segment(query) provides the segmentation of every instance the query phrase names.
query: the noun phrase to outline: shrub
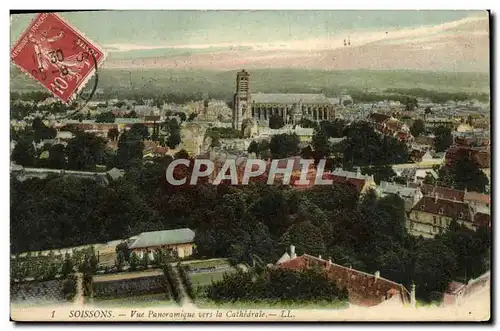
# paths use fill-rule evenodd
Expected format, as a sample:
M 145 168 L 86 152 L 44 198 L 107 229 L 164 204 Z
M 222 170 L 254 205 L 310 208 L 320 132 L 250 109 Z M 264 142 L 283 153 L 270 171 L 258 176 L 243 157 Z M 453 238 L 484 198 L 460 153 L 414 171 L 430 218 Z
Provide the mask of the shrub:
M 69 275 L 67 279 L 63 281 L 63 286 L 62 291 L 66 299 L 66 300 L 71 301 L 73 300 L 76 294 L 76 287 L 77 279 L 75 275 Z

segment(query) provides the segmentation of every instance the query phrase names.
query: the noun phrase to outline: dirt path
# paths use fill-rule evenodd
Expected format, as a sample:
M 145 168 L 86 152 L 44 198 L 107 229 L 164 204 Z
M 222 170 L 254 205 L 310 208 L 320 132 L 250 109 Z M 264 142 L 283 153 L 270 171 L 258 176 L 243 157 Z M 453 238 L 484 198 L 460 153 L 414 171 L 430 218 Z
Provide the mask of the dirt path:
M 76 279 L 76 293 L 73 302 L 76 305 L 84 305 L 84 300 L 83 281 L 83 274 L 81 273 L 75 273 Z
M 191 309 L 195 309 L 197 308 L 188 295 L 184 285 L 180 277 L 180 274 L 178 268 L 176 264 L 172 264 L 173 270 L 175 276 L 179 281 L 180 300 L 179 305 L 183 307 L 184 308 Z

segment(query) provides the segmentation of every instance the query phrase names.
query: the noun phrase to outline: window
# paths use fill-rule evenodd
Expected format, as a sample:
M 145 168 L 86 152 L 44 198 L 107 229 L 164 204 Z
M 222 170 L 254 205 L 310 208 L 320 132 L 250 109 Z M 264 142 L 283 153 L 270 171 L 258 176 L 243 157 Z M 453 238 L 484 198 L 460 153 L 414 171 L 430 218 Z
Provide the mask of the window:
M 463 212 L 460 212 L 459 214 L 459 218 L 462 219 L 464 215 Z
M 439 210 L 439 214 L 442 215 L 444 211 L 443 208 L 440 208 Z
M 433 216 L 433 224 L 436 224 L 436 218 L 437 220 L 436 216 Z

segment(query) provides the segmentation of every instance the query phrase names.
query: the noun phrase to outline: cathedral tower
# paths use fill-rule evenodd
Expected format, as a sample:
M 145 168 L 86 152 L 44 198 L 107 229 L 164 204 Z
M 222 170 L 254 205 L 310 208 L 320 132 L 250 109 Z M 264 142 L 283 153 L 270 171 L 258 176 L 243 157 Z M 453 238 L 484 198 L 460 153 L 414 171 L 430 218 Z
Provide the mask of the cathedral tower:
M 233 105 L 233 128 L 240 130 L 243 120 L 247 118 L 251 118 L 251 104 L 250 81 L 250 74 L 244 70 L 237 73 L 236 82 L 236 92 L 234 96 Z

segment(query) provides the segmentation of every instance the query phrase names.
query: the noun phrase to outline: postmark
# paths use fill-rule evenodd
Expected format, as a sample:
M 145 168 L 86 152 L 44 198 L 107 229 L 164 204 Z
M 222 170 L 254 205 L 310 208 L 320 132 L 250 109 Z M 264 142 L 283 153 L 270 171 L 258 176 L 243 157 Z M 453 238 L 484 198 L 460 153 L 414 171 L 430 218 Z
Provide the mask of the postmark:
M 11 51 L 11 61 L 19 68 L 28 75 L 40 83 L 58 98 L 67 103 L 73 99 L 93 75 L 106 57 L 105 51 L 96 44 L 85 37 L 56 13 L 39 13 L 17 41 Z

